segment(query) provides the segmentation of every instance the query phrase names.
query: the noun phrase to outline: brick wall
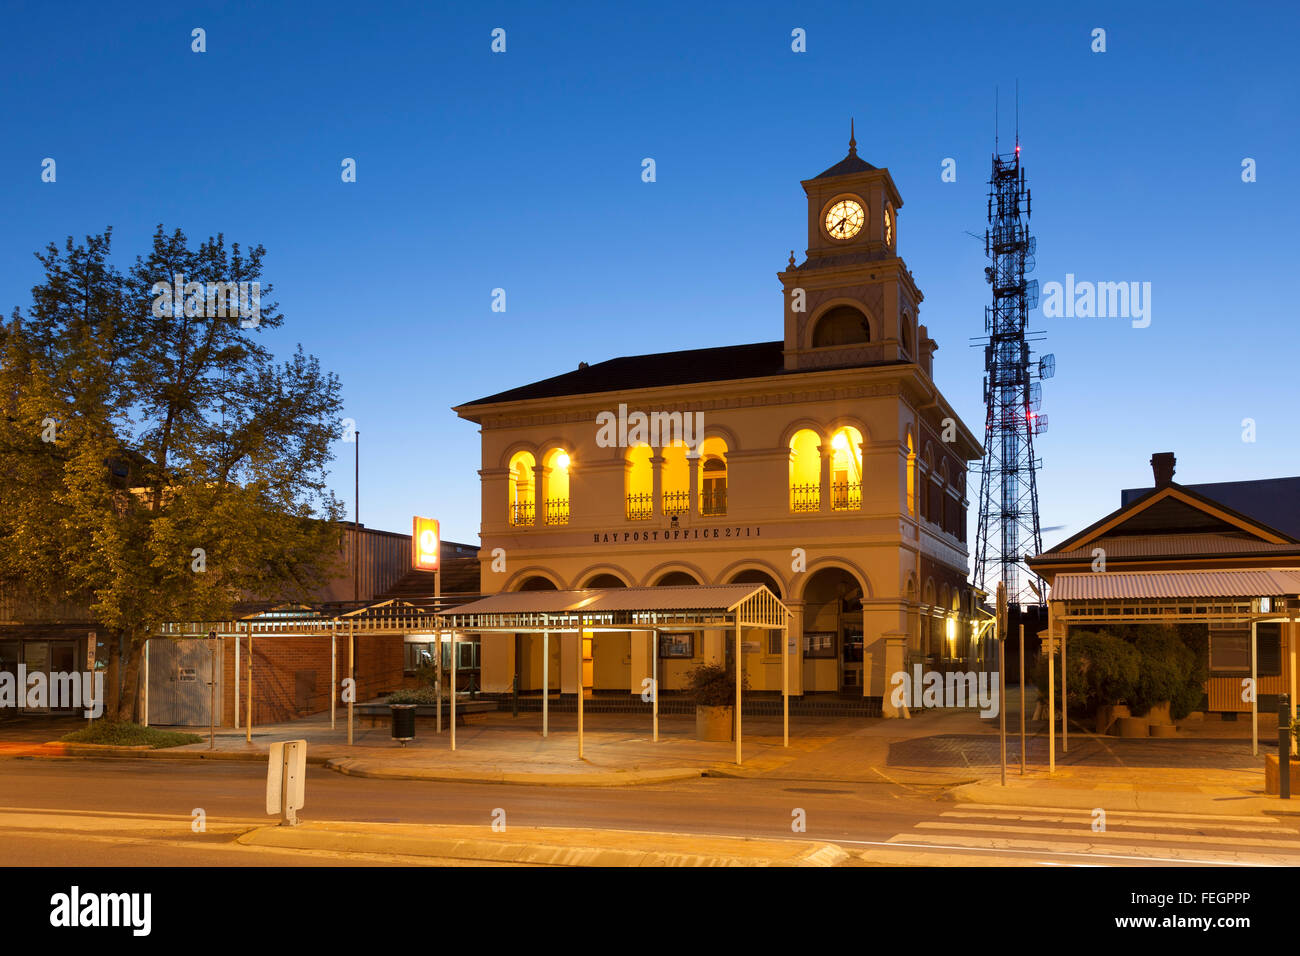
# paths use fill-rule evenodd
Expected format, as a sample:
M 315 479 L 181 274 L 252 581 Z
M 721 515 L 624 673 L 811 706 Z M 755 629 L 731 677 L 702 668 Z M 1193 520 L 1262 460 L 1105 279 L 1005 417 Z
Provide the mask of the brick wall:
M 329 636 L 266 635 L 253 637 L 253 725 L 282 722 L 328 711 L 330 703 L 331 643 Z M 357 682 L 356 702 L 361 703 L 387 692 L 414 684 L 414 679 L 403 677 L 402 635 L 361 636 L 355 637 L 355 675 Z M 224 686 L 223 726 L 233 726 L 234 682 L 234 640 L 228 640 L 224 660 Z M 243 636 L 240 640 L 240 684 L 238 701 L 240 726 L 246 721 L 248 693 L 248 638 Z M 337 672 L 340 683 L 348 676 L 348 638 L 344 632 L 337 639 Z M 346 707 L 339 697 L 340 710 Z

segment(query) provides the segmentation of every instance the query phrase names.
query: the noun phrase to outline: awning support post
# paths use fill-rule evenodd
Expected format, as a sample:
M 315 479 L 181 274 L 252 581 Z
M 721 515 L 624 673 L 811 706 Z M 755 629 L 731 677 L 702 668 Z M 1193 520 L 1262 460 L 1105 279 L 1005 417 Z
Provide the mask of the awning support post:
M 349 620 L 349 627 L 348 646 L 349 682 L 348 709 L 348 727 L 347 742 L 349 746 L 353 745 L 354 739 L 354 704 L 357 691 L 355 676 L 355 621 Z
M 1257 665 L 1257 622 L 1252 619 L 1250 628 L 1251 650 L 1251 685 L 1252 689 L 1251 702 L 1252 736 L 1252 755 L 1258 756 L 1258 701 L 1259 691 Z
M 338 693 L 337 668 L 337 621 L 331 625 L 331 671 L 330 722 L 331 730 L 335 729 L 336 717 L 336 701 Z
M 576 646 L 576 665 L 575 680 L 577 696 L 578 759 L 583 759 L 584 751 L 584 691 L 583 678 L 584 642 L 585 636 L 584 619 L 580 614 L 579 619 Z
M 1068 633 L 1068 627 L 1063 627 L 1061 639 L 1061 655 L 1062 659 L 1061 676 L 1062 702 L 1062 753 L 1068 753 L 1068 681 L 1067 666 L 1068 643 L 1067 639 Z
M 659 742 L 659 727 L 658 678 L 657 664 L 659 648 L 659 632 L 657 628 L 651 632 L 652 685 L 651 683 L 652 699 L 653 742 Z
M 543 633 L 542 702 L 542 738 L 547 738 L 549 734 L 549 631 L 544 629 Z
M 783 709 L 783 746 L 788 748 L 789 744 L 789 671 L 788 667 L 789 629 L 788 624 L 781 629 L 782 652 L 782 687 Z
M 251 627 L 251 621 L 246 625 L 248 641 L 247 690 L 246 737 L 246 742 L 251 743 L 251 736 L 253 725 L 253 699 L 254 693 L 253 670 L 253 639 Z
M 1297 633 L 1297 619 L 1293 617 L 1288 620 L 1288 645 L 1290 657 L 1290 715 L 1293 725 L 1296 718 L 1297 677 L 1296 673 L 1297 655 L 1296 647 Z M 1297 752 L 1297 742 L 1294 734 L 1290 736 L 1291 744 L 1291 752 L 1294 756 Z
M 451 674 L 449 694 L 450 702 L 450 747 L 451 751 L 456 751 L 456 708 L 457 686 L 457 659 L 458 653 L 457 640 L 457 632 L 453 631 L 451 635 L 450 647 L 451 653 Z
M 737 613 L 734 627 L 735 639 L 736 695 L 734 728 L 735 726 L 735 761 L 738 766 L 742 763 L 742 681 L 743 662 L 739 614 Z

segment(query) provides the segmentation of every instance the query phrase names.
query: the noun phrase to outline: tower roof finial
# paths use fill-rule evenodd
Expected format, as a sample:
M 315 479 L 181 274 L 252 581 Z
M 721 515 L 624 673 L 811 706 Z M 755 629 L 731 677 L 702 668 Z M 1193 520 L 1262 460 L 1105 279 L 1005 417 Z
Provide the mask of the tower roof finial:
M 856 156 L 856 141 L 854 133 L 854 120 L 851 116 L 851 132 L 849 144 L 849 156 Z

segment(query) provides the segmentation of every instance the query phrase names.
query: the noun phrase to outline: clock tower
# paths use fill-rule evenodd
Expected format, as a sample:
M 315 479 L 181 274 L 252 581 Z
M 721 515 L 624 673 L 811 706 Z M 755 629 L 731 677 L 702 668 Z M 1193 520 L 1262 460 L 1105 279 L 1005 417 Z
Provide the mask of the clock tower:
M 887 169 L 875 167 L 859 157 L 852 125 L 847 157 L 802 185 L 807 198 L 808 242 L 805 261 L 798 265 L 792 252 L 788 269 L 778 274 L 783 284 L 785 308 L 784 361 L 785 370 L 805 370 L 906 362 L 917 363 L 927 375 L 931 372 L 931 355 L 937 347 L 917 323 L 918 307 L 923 297 L 898 252 L 898 214 L 903 202 Z

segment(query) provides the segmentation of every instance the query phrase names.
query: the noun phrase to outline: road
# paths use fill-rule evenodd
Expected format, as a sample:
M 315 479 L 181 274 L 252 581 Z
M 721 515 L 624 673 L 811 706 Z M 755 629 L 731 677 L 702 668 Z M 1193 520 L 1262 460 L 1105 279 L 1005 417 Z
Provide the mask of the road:
M 1111 812 L 1104 833 L 1094 833 L 1089 811 L 977 805 L 940 800 L 937 790 L 890 784 L 828 784 L 824 781 L 708 778 L 658 786 L 627 788 L 554 788 L 363 779 L 313 767 L 308 769 L 306 820 L 491 825 L 494 811 L 505 810 L 507 825 L 573 827 L 782 838 L 798 837 L 839 844 L 852 851 L 894 849 L 889 862 L 1078 865 L 1300 865 L 1300 832 L 1293 817 Z M 264 768 L 257 763 L 110 759 L 13 759 L 0 761 L 0 865 L 349 865 L 416 861 L 252 849 L 235 843 L 232 825 L 272 822 L 264 813 Z M 87 812 L 136 821 L 142 815 L 157 815 L 160 824 L 148 832 L 117 829 L 107 820 L 101 832 L 87 832 L 83 821 Z M 194 834 L 189 824 L 196 808 L 204 812 L 209 831 Z M 807 832 L 791 831 L 799 810 Z M 60 822 L 79 819 L 82 827 L 74 832 Z M 37 811 L 20 819 L 17 810 Z

